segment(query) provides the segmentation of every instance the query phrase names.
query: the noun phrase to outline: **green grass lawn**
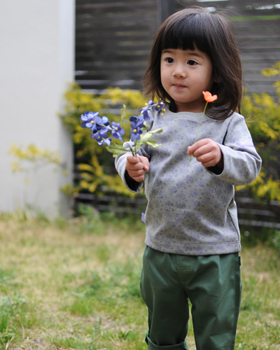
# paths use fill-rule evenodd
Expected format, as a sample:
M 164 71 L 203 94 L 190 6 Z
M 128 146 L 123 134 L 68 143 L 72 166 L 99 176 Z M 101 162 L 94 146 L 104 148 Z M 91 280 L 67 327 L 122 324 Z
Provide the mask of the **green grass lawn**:
M 101 219 L 96 212 L 90 217 L 75 219 L 67 222 L 61 218 L 51 223 L 43 216 L 31 219 L 24 213 L 19 213 L 12 215 L 1 215 L 0 220 L 0 349 L 93 349 L 104 350 L 119 349 L 136 350 L 147 349 L 144 339 L 147 328 L 146 308 L 141 299 L 139 288 L 142 254 L 144 247 L 144 226 L 139 220 L 117 220 L 109 216 Z M 242 250 L 243 296 L 236 345 L 236 349 L 280 349 L 280 282 L 279 273 L 280 261 L 279 252 L 262 244 Z M 191 326 L 187 340 L 190 350 L 195 350 L 192 328 Z

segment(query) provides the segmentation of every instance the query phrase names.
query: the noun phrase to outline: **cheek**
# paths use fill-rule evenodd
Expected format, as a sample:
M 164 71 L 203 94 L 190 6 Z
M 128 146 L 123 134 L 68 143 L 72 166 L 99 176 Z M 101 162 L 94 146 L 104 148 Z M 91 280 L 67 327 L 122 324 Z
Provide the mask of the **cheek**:
M 166 80 L 164 71 L 161 69 L 160 76 L 162 85 L 166 84 L 165 83 L 165 79 Z
M 169 91 L 169 85 L 168 80 L 164 77 L 166 76 L 162 76 L 161 79 L 161 84 L 163 88 L 166 92 Z
M 168 80 L 170 76 L 170 75 L 167 69 L 161 68 L 160 77 L 161 75 L 161 81 L 164 82 Z
M 208 91 L 211 87 L 213 82 L 212 75 L 210 75 L 206 70 L 204 73 L 203 71 L 203 75 L 202 73 L 198 79 L 197 77 L 197 82 L 205 87 L 203 88 L 206 89 L 207 87 Z

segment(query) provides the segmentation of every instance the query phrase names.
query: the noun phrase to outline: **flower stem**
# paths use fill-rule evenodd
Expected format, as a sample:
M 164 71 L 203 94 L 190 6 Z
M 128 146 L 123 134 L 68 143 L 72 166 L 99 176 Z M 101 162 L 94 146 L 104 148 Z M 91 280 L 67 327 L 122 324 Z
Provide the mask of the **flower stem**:
M 206 102 L 202 116 L 198 127 L 194 143 L 196 142 L 198 137 L 199 131 L 203 121 L 205 114 L 208 103 L 209 102 Z
M 130 150 L 133 156 L 137 156 L 136 155 L 132 147 L 129 145 Z
M 198 136 L 200 128 L 202 124 L 205 114 L 208 103 L 209 102 L 206 102 L 203 112 L 199 125 L 197 131 L 194 143 L 198 142 L 197 141 Z M 188 165 L 192 159 L 192 157 L 190 157 L 189 160 Z

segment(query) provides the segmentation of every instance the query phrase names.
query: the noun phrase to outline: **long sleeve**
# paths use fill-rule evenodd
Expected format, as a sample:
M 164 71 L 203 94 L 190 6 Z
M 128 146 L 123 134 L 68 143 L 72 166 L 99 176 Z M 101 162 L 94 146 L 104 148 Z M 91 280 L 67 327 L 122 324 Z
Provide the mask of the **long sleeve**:
M 224 168 L 222 173 L 218 175 L 213 175 L 218 177 L 222 180 L 235 186 L 238 185 L 246 185 L 252 182 L 258 175 L 260 171 L 262 162 L 260 157 L 256 151 L 249 131 L 245 122 L 244 118 L 240 116 L 241 117 L 232 119 L 228 126 L 228 128 L 224 138 L 224 142 L 219 145 L 223 154 L 224 162 Z

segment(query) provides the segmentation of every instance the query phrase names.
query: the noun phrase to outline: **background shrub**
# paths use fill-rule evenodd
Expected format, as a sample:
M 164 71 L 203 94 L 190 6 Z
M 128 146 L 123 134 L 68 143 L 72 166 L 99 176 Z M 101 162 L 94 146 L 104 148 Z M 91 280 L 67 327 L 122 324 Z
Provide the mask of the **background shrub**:
M 256 147 L 263 160 L 263 166 L 259 177 L 251 184 L 247 187 L 256 198 L 264 200 L 268 203 L 274 200 L 278 201 L 280 204 L 280 163 L 279 159 L 280 141 L 280 81 L 278 81 L 273 85 L 276 87 L 277 97 L 276 101 L 273 97 L 266 93 L 256 94 L 245 94 L 242 106 L 242 114 L 246 117 L 246 121 L 252 135 Z M 280 77 L 280 62 L 278 62 L 271 68 L 267 69 L 262 72 L 264 76 L 279 75 Z

